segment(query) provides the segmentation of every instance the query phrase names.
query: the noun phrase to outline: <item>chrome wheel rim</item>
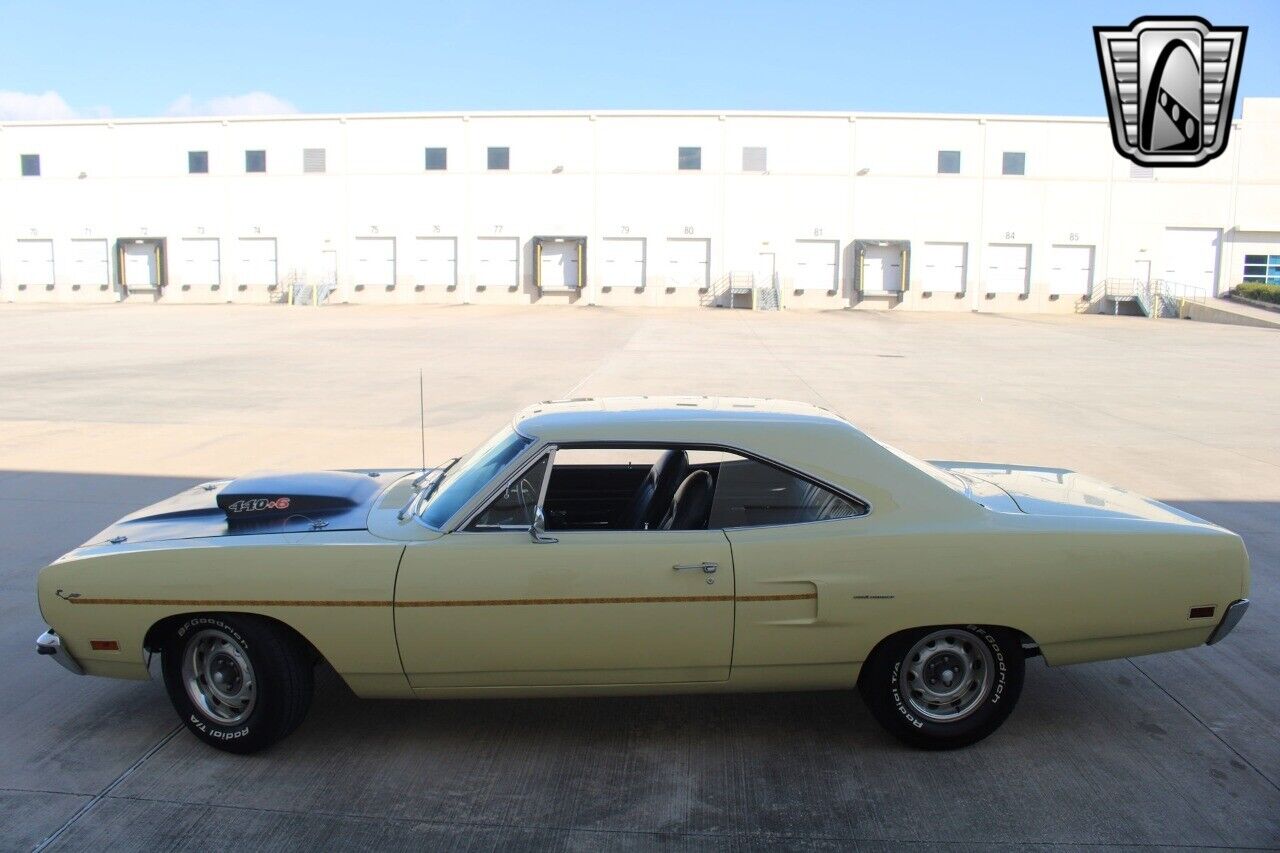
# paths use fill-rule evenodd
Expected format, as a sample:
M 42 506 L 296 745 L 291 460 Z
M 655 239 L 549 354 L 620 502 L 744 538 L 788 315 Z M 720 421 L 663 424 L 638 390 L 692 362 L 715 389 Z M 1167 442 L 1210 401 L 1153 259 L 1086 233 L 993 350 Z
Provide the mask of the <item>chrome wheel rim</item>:
M 955 722 L 972 714 L 989 696 L 995 679 L 995 666 L 992 652 L 984 639 L 967 630 L 949 629 L 932 632 L 917 642 L 906 655 L 899 672 L 899 686 L 901 694 L 914 712 L 926 720 L 943 723 Z
M 205 717 L 219 725 L 234 725 L 242 722 L 252 714 L 256 698 L 256 678 L 247 653 L 241 644 L 229 634 L 217 629 L 204 629 L 193 636 L 186 645 L 183 657 L 182 672 L 183 683 L 190 700 Z

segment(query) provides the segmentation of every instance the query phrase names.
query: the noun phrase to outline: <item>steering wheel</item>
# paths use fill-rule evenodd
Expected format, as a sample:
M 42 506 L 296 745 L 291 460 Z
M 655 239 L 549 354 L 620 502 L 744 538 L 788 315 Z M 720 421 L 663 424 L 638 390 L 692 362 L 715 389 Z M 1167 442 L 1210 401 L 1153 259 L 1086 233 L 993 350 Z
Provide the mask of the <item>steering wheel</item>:
M 517 485 L 517 495 L 523 513 L 528 520 L 532 523 L 534 505 L 536 502 L 537 493 L 532 484 L 527 478 L 521 478 Z

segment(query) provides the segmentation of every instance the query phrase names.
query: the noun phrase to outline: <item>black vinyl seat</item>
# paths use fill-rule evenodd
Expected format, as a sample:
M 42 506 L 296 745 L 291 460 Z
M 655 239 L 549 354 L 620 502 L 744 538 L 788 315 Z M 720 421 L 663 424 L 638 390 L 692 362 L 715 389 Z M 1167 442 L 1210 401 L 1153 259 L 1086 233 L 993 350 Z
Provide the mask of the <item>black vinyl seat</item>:
M 665 530 L 693 530 L 705 528 L 710 511 L 714 487 L 713 479 L 709 472 L 698 469 L 687 476 L 676 491 L 669 509 L 658 528 Z
M 679 449 L 670 449 L 665 452 L 652 467 L 632 498 L 631 503 L 619 518 L 618 529 L 631 530 L 655 528 L 668 510 L 676 490 L 684 480 L 689 466 L 687 452 Z

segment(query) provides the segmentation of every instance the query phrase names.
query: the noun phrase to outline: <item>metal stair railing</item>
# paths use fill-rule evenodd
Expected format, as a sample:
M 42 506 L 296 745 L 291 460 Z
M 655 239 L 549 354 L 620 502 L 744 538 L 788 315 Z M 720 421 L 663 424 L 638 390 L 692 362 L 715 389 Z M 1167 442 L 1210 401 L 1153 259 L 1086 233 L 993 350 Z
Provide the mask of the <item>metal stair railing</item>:
M 778 275 L 775 271 L 766 284 L 756 284 L 756 304 L 759 310 L 775 311 L 780 310 L 780 297 Z
M 1178 317 L 1184 314 L 1186 303 L 1203 304 L 1207 298 L 1207 291 L 1199 287 L 1161 279 L 1145 281 L 1136 279 L 1106 279 L 1100 290 L 1101 298 L 1112 302 L 1114 313 L 1119 314 L 1119 302 L 1130 301 L 1135 302 L 1146 316 L 1156 319 L 1163 317 Z

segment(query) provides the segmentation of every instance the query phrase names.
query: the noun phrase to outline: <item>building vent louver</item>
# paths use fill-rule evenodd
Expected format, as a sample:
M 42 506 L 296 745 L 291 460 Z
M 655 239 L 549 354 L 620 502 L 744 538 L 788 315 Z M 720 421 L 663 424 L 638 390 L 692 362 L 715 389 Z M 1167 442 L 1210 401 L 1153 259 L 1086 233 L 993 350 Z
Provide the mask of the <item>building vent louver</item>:
M 326 150 L 322 148 L 309 148 L 303 150 L 303 169 L 304 173 L 326 173 Z

